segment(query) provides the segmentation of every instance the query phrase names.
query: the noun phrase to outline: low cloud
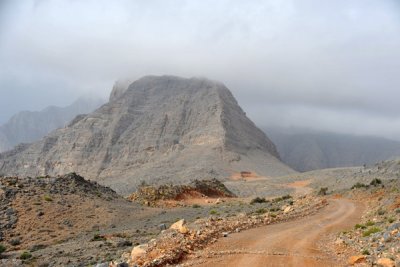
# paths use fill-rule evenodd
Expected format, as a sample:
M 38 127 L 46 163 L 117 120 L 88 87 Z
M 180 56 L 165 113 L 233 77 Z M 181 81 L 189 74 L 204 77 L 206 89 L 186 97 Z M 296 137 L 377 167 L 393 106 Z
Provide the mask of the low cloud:
M 170 74 L 189 77 L 204 76 L 224 82 L 233 92 L 245 111 L 260 125 L 281 124 L 360 134 L 371 134 L 395 138 L 400 135 L 400 106 L 396 103 L 400 96 L 400 6 L 397 1 L 350 0 L 326 1 L 309 0 L 301 1 L 168 1 L 88 0 L 28 1 L 1 1 L 0 9 L 0 123 L 20 109 L 38 109 L 49 104 L 66 105 L 83 93 L 106 97 L 110 91 L 114 81 L 121 78 L 135 79 L 148 74 Z

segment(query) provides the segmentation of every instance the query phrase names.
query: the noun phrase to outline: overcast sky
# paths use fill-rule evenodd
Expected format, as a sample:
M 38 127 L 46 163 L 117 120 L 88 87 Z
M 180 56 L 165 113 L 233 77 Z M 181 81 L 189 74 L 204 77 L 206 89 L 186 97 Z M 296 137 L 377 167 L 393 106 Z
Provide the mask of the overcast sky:
M 56 1 L 40 0 L 0 0 L 0 123 L 4 123 L 13 113 L 22 110 L 38 110 L 48 105 L 68 105 L 81 95 L 93 95 L 107 97 L 115 80 L 122 78 L 135 79 L 148 74 L 169 74 L 187 77 L 202 76 L 221 81 L 230 88 L 247 114 L 260 126 L 268 128 L 268 125 L 298 126 L 347 133 L 375 135 L 400 139 L 400 1 L 392 0 L 325 0 L 216 1 L 152 0 L 139 1 L 127 0 L 62 0 Z

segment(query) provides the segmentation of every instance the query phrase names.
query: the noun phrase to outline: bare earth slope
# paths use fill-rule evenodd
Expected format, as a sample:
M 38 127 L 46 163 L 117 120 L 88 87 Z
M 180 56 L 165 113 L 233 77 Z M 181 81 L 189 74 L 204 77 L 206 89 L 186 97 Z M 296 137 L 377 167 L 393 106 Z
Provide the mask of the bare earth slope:
M 230 235 L 226 238 L 220 240 L 205 250 L 200 258 L 186 264 L 190 266 L 308 266 L 344 266 L 347 264 L 342 262 L 336 257 L 332 256 L 321 250 L 318 244 L 327 234 L 337 232 L 341 230 L 352 226 L 359 221 L 362 211 L 360 204 L 344 199 L 330 200 L 330 205 L 311 217 L 306 217 L 298 220 L 261 227 Z
M 76 172 L 92 180 L 96 180 L 111 187 L 120 193 L 131 193 L 142 180 L 152 184 L 163 184 L 167 182 L 185 182 L 193 179 L 218 178 L 225 178 L 238 171 L 249 170 L 265 176 L 276 176 L 294 173 L 291 169 L 282 163 L 274 145 L 263 132 L 248 119 L 228 89 L 222 83 L 196 78 L 186 79 L 169 76 L 147 76 L 132 83 L 125 92 L 120 92 L 112 97 L 111 101 L 89 115 L 78 117 L 66 127 L 53 132 L 39 142 L 22 146 L 0 155 L 0 173 L 22 176 L 54 175 L 72 172 Z

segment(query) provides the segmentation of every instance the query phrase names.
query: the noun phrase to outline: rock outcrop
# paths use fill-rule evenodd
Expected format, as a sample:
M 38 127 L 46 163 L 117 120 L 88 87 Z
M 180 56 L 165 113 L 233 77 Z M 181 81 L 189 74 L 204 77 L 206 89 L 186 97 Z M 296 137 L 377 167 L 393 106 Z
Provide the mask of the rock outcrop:
M 128 199 L 143 204 L 150 206 L 157 206 L 157 202 L 161 200 L 181 200 L 187 198 L 187 197 L 192 198 L 212 197 L 216 198 L 221 197 L 237 197 L 232 192 L 227 189 L 223 183 L 216 179 L 212 179 L 210 180 L 195 180 L 188 185 L 179 185 L 165 184 L 158 187 L 151 186 L 147 185 L 140 185 L 137 191 L 129 196 Z
M 126 91 L 115 94 L 109 102 L 90 114 L 76 118 L 67 127 L 56 130 L 38 142 L 17 147 L 13 150 L 0 154 L 0 173 L 23 176 L 52 175 L 75 172 L 109 186 L 121 193 L 131 193 L 143 181 L 152 184 L 164 184 L 168 182 L 188 182 L 194 179 L 216 178 L 224 179 L 235 173 L 242 171 L 252 171 L 265 176 L 278 176 L 294 172 L 281 162 L 275 146 L 262 131 L 249 120 L 228 89 L 221 83 L 199 78 L 187 79 L 169 76 L 147 76 L 132 83 Z

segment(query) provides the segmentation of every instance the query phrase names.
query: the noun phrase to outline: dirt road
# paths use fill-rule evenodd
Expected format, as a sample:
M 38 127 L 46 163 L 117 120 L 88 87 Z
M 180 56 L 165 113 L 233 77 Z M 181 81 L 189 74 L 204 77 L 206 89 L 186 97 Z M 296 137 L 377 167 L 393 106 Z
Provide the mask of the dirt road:
M 289 222 L 266 226 L 249 230 L 236 234 L 232 234 L 227 237 L 220 240 L 206 249 L 200 254 L 200 258 L 185 263 L 190 266 L 227 266 L 231 267 L 236 266 L 294 266 L 298 267 L 303 266 L 345 266 L 345 263 L 340 262 L 337 258 L 326 253 L 320 248 L 320 244 L 329 233 L 335 233 L 350 227 L 359 222 L 362 212 L 362 206 L 349 200 L 343 199 L 332 199 L 328 206 L 324 208 L 315 215 Z

